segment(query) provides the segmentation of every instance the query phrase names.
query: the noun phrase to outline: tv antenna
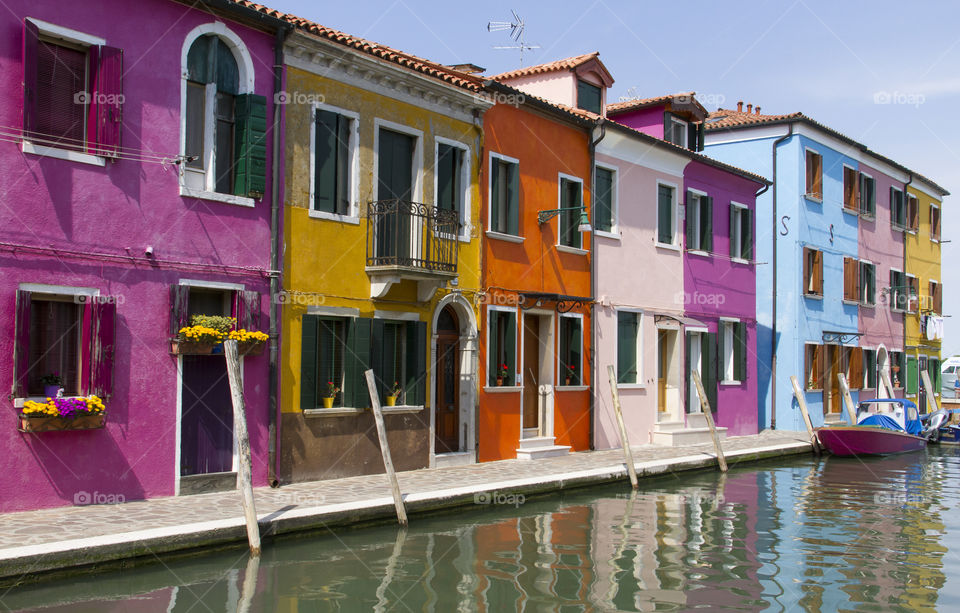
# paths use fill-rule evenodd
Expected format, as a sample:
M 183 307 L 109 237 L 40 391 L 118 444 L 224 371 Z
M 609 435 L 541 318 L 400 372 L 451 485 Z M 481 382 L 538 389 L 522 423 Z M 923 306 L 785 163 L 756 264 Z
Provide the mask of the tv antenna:
M 517 43 L 516 45 L 494 46 L 493 49 L 517 49 L 520 53 L 520 63 L 523 67 L 523 53 L 527 50 L 540 49 L 539 45 L 526 44 L 524 36 L 525 32 L 525 23 L 515 10 L 511 10 L 513 17 L 513 22 L 497 21 L 490 21 L 487 26 L 488 32 L 503 31 L 510 30 L 510 37 Z

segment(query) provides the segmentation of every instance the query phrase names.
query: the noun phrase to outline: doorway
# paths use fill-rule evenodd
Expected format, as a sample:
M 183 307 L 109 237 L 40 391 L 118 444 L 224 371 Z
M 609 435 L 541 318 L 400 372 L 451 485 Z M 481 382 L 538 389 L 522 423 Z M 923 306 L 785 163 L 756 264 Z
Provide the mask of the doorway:
M 435 396 L 436 400 L 436 418 L 435 453 L 440 454 L 460 451 L 459 435 L 460 427 L 460 412 L 459 408 L 460 390 L 460 328 L 457 316 L 452 307 L 448 305 L 442 309 L 437 319 L 436 382 Z
M 522 374 L 523 388 L 522 415 L 522 438 L 553 437 L 552 392 L 540 393 L 540 387 L 554 385 L 553 368 L 555 359 L 554 350 L 554 320 L 551 314 L 526 312 L 523 316 L 523 329 L 522 344 L 523 366 Z
M 824 411 L 825 415 L 839 415 L 841 412 L 841 393 L 839 388 L 838 375 L 841 371 L 841 363 L 842 347 L 834 344 L 825 345 L 826 351 L 826 355 L 824 393 Z
M 657 405 L 659 417 L 663 417 L 667 410 L 667 378 L 669 370 L 668 349 L 668 331 L 663 329 L 658 329 L 657 334 Z
M 689 381 L 687 386 L 688 390 L 687 409 L 687 413 L 702 413 L 700 396 L 692 379 L 691 373 L 696 372 L 701 376 L 701 380 L 703 383 L 703 372 L 701 351 L 702 347 L 701 334 L 698 332 L 687 332 L 687 358 L 688 366 L 686 375 Z

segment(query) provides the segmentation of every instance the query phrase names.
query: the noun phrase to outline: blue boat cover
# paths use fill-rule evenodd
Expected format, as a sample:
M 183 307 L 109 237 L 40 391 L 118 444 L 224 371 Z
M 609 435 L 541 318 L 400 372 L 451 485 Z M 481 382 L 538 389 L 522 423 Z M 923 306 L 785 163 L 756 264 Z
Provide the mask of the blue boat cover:
M 893 419 L 888 416 L 880 414 L 876 414 L 868 417 L 859 422 L 859 425 L 872 426 L 876 426 L 904 433 L 904 429 Z M 907 428 L 906 432 L 913 435 L 919 435 L 921 431 L 921 425 L 919 420 L 914 420 L 906 419 Z

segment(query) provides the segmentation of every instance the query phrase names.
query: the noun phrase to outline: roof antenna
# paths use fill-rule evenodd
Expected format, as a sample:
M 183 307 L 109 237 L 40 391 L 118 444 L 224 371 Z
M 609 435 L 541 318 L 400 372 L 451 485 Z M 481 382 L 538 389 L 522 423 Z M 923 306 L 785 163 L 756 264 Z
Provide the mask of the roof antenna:
M 523 66 L 523 54 L 525 50 L 540 49 L 539 45 L 526 44 L 524 39 L 525 29 L 525 23 L 515 10 L 511 10 L 513 17 L 513 22 L 495 21 L 490 21 L 487 26 L 488 32 L 510 30 L 510 37 L 518 44 L 506 46 L 494 46 L 493 49 L 518 49 L 520 53 L 520 65 Z

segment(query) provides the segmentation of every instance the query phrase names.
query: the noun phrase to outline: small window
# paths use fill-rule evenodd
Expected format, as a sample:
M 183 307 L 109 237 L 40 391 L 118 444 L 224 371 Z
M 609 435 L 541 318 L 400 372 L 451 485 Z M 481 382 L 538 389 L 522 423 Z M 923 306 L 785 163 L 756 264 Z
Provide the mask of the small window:
M 663 244 L 672 245 L 676 245 L 675 226 L 675 211 L 676 207 L 675 190 L 672 186 L 658 184 L 658 224 L 657 239 L 659 243 Z
M 890 274 L 890 290 L 888 294 L 890 302 L 891 309 L 897 311 L 904 311 L 907 307 L 906 276 L 900 271 L 891 269 Z
M 805 372 L 806 390 L 811 391 L 818 391 L 823 389 L 823 384 L 822 380 L 823 374 L 823 363 L 824 345 L 819 345 L 807 344 L 805 347 Z
M 491 231 L 504 234 L 519 235 L 519 167 L 517 163 L 498 157 L 491 157 L 490 163 L 491 171 L 490 199 L 491 209 Z
M 686 201 L 686 249 L 711 253 L 713 246 L 713 198 L 688 190 Z
M 664 125 L 664 140 L 672 143 L 678 146 L 685 148 L 689 148 L 689 141 L 688 132 L 689 126 L 688 122 L 681 119 L 670 113 L 666 113 Z
M 453 211 L 462 229 L 466 223 L 464 206 L 467 186 L 464 177 L 466 150 L 460 147 L 438 142 L 437 149 L 436 177 L 437 183 L 437 206 L 440 211 Z
M 907 205 L 906 214 L 907 228 L 912 231 L 916 232 L 919 228 L 919 204 L 916 196 L 909 194 L 907 196 Z
M 863 349 L 862 354 L 863 372 L 864 376 L 862 380 L 862 388 L 873 390 L 877 388 L 877 373 L 876 350 L 872 349 Z
M 314 121 L 314 162 L 313 175 L 314 187 L 313 210 L 324 213 L 346 216 L 351 214 L 352 166 L 353 147 L 351 142 L 354 120 L 342 114 L 324 109 L 316 109 Z
M 595 195 L 594 202 L 595 230 L 601 232 L 612 232 L 617 223 L 615 216 L 616 207 L 615 198 L 615 184 L 616 176 L 615 171 L 605 168 L 595 167 Z
M 487 341 L 488 365 L 488 385 L 492 386 L 500 384 L 508 386 L 516 385 L 515 377 L 517 364 L 516 357 L 517 321 L 515 311 L 495 310 L 491 308 L 488 312 L 488 337 Z
M 914 314 L 919 308 L 919 281 L 917 277 L 907 274 L 905 276 L 907 285 L 906 285 L 908 294 L 907 299 L 907 311 Z
M 804 281 L 803 294 L 810 296 L 823 296 L 823 262 L 822 258 L 823 254 L 821 251 L 807 247 L 804 250 L 803 277 Z
M 859 302 L 864 305 L 871 306 L 875 305 L 876 299 L 876 272 L 875 265 L 869 262 L 861 261 L 859 264 Z
M 602 114 L 602 91 L 600 87 L 586 82 L 582 80 L 577 80 L 577 93 L 578 99 L 577 104 L 578 108 L 597 114 Z
M 843 263 L 844 285 L 843 300 L 853 302 L 861 302 L 861 287 L 860 271 L 861 265 L 857 259 L 851 257 L 843 257 Z
M 938 206 L 931 204 L 929 208 L 930 226 L 930 236 L 931 240 L 940 242 L 941 238 L 940 209 Z
M 582 215 L 582 182 L 561 177 L 559 181 L 559 208 L 563 209 L 559 217 L 559 244 L 573 248 L 582 248 L 582 234 L 579 229 Z
M 814 151 L 806 150 L 806 195 L 811 198 L 822 201 L 823 197 L 822 186 L 822 156 Z
M 897 229 L 905 229 L 907 222 L 907 212 L 903 192 L 891 186 L 890 190 L 891 224 Z
M 940 283 L 931 280 L 929 283 L 928 304 L 926 308 L 938 314 L 943 314 L 942 305 L 942 286 Z
M 731 202 L 730 209 L 730 256 L 735 259 L 740 259 L 750 261 L 753 257 L 753 212 L 744 206 Z
M 860 174 L 853 168 L 844 165 L 843 170 L 843 181 L 844 199 L 843 203 L 844 209 L 853 212 L 857 212 L 859 208 L 859 192 Z
M 333 406 L 337 407 L 346 406 L 343 401 L 345 396 L 345 384 L 344 361 L 346 346 L 346 334 L 349 318 L 317 317 L 317 324 L 316 347 L 302 347 L 302 352 L 316 351 L 317 376 L 316 374 L 317 398 L 334 397 Z
M 727 382 L 742 382 L 746 380 L 746 365 L 747 349 L 746 326 L 744 322 L 737 322 L 721 321 L 718 339 L 720 346 L 720 354 L 722 361 L 722 381 Z
M 559 349 L 560 369 L 559 377 L 561 385 L 574 386 L 582 385 L 582 318 L 568 315 L 560 315 L 559 320 Z
M 640 341 L 642 314 L 630 311 L 617 311 L 617 382 L 623 384 L 642 384 L 640 369 L 641 361 L 640 355 L 641 345 Z
M 859 210 L 861 215 L 872 217 L 876 212 L 876 193 L 875 180 L 870 176 L 860 173 L 859 178 Z

